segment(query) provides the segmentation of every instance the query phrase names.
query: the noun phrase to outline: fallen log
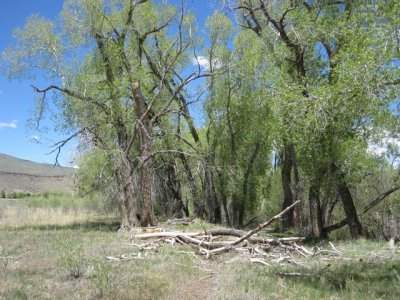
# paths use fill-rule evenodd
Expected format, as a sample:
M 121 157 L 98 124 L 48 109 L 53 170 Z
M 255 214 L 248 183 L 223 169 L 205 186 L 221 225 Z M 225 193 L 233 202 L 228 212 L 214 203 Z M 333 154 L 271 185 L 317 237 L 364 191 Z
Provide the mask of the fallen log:
M 157 232 L 138 234 L 132 235 L 132 238 L 144 239 L 157 238 L 161 238 L 176 237 L 179 235 L 183 234 L 187 236 L 193 237 L 194 236 L 204 235 L 204 232 L 183 232 L 173 231 L 171 232 Z

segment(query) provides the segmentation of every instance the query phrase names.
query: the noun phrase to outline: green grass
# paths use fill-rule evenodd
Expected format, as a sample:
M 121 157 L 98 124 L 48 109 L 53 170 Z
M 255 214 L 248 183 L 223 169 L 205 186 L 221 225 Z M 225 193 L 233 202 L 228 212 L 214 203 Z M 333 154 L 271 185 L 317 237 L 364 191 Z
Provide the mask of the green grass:
M 394 252 L 388 248 L 388 244 L 362 240 L 351 242 L 334 242 L 336 247 L 344 253 L 340 258 L 327 261 L 324 256 L 316 256 L 307 260 L 299 256 L 296 260 L 301 261 L 305 266 L 300 266 L 289 263 L 278 264 L 268 260 L 270 267 L 249 263 L 248 258 L 232 253 L 226 253 L 208 261 L 196 253 L 196 248 L 179 245 L 162 245 L 154 250 L 145 250 L 140 253 L 142 258 L 119 262 L 107 260 L 106 256 L 138 255 L 140 250 L 130 244 L 130 234 L 117 231 L 116 217 L 92 214 L 88 215 L 79 210 L 75 219 L 70 217 L 73 209 L 55 219 L 49 219 L 49 223 L 37 222 L 31 217 L 31 223 L 16 225 L 18 219 L 11 224 L 0 223 L 0 299 L 93 299 L 97 298 L 110 299 L 400 299 L 400 258 L 398 249 Z M 20 205 L 33 215 L 48 209 L 49 213 L 59 212 L 60 207 L 37 207 L 44 204 L 41 199 L 37 204 L 29 206 L 22 204 L 25 200 L 10 200 L 0 206 L 0 211 L 10 205 L 15 212 Z M 173 229 L 199 230 L 212 228 L 210 224 L 200 222 L 190 226 L 178 226 Z M 316 244 L 307 244 L 307 248 L 318 247 L 331 249 L 326 240 Z M 238 256 L 239 260 L 231 261 Z M 63 215 L 66 219 L 61 221 Z
M 47 191 L 42 193 L 33 194 L 28 197 L 23 198 L 25 202 L 29 207 L 36 208 L 60 208 L 67 209 L 71 210 L 82 209 L 90 210 L 98 212 L 104 212 L 110 209 L 110 203 L 104 203 L 93 197 L 88 196 L 84 197 L 78 197 L 71 193 L 67 193 Z

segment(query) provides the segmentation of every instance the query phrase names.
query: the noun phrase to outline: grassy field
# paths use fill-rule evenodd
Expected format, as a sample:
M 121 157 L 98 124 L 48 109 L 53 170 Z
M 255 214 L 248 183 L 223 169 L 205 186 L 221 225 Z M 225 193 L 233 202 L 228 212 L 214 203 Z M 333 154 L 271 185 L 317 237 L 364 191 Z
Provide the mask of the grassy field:
M 400 250 L 388 248 L 388 243 L 380 243 L 362 240 L 355 242 L 334 242 L 336 248 L 344 253 L 339 257 L 329 260 L 324 255 L 307 258 L 297 257 L 298 264 L 282 261 L 268 261 L 269 266 L 249 263 L 248 258 L 239 254 L 227 253 L 208 260 L 197 254 L 197 249 L 189 246 L 175 245 L 162 245 L 156 249 L 139 251 L 132 243 L 129 233 L 117 232 L 116 216 L 99 214 L 98 210 L 75 204 L 75 200 L 60 197 L 58 205 L 50 204 L 43 200 L 29 201 L 25 199 L 11 200 L 0 199 L 0 299 L 209 299 L 400 299 Z M 330 249 L 327 241 L 317 244 L 304 244 L 311 252 L 314 247 Z M 130 257 L 127 261 L 112 261 L 105 257 Z M 211 226 L 198 222 L 193 226 L 197 229 Z M 139 244 L 144 241 L 132 241 Z

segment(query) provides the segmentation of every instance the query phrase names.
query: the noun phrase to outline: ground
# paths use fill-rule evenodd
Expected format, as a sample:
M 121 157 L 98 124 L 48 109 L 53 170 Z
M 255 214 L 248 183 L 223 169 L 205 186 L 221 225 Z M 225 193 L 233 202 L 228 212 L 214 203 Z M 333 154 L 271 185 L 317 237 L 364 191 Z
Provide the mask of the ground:
M 332 241 L 334 245 L 342 254 L 336 257 L 322 255 L 306 258 L 297 257 L 298 264 L 282 260 L 266 260 L 270 266 L 252 263 L 247 256 L 235 253 L 226 253 L 207 260 L 193 246 L 162 244 L 154 249 L 139 249 L 133 245 L 147 242 L 130 238 L 132 234 L 117 231 L 118 225 L 114 216 L 97 215 L 93 212 L 78 208 L 74 210 L 57 207 L 41 208 L 29 206 L 22 200 L 0 200 L 0 277 L 0 299 L 209 299 L 400 299 L 400 258 L 398 249 L 390 247 L 387 242 L 381 243 L 362 240 L 356 242 Z M 199 221 L 193 225 L 171 228 L 164 224 L 166 229 L 199 230 L 212 226 Z M 332 250 L 327 241 L 302 244 L 309 250 L 322 249 Z

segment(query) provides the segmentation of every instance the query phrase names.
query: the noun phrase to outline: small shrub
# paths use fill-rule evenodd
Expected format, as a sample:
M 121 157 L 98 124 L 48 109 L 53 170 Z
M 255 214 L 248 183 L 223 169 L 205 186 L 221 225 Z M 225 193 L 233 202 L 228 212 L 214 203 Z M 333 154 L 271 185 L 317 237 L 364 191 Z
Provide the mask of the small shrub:
M 6 193 L 4 189 L 3 188 L 0 192 L 0 198 L 4 198 L 2 199 L 6 198 Z
M 14 191 L 7 195 L 8 198 L 15 199 L 21 199 L 25 197 L 26 195 L 26 193 L 21 191 Z M 6 198 L 5 196 L 4 198 Z
M 110 289 L 111 286 L 112 268 L 111 264 L 104 260 L 100 258 L 94 258 L 90 260 L 90 265 L 86 271 L 85 276 L 94 283 L 99 291 L 100 297 L 103 297 L 107 289 Z
M 61 267 L 68 272 L 71 277 L 76 279 L 82 277 L 87 267 L 88 261 L 84 254 L 82 246 L 74 246 L 71 240 L 65 241 L 60 241 L 59 247 L 60 253 L 59 262 Z

